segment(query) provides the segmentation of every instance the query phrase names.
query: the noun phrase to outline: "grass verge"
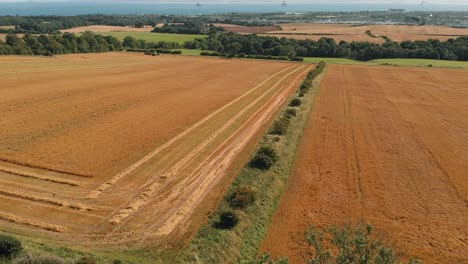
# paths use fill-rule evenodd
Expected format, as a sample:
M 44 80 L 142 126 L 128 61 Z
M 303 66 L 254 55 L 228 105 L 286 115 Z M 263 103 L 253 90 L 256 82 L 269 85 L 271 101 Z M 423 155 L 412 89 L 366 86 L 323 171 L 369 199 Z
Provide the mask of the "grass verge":
M 300 142 L 317 94 L 319 90 L 319 78 L 317 78 L 312 89 L 301 98 L 302 104 L 297 110 L 296 117 L 292 118 L 288 131 L 282 136 L 266 134 L 260 144 L 260 147 L 267 146 L 274 148 L 278 155 L 278 160 L 272 168 L 265 171 L 251 168 L 247 165 L 243 168 L 231 186 L 217 209 L 208 219 L 208 223 L 201 228 L 196 236 L 178 257 L 177 261 L 183 263 L 243 263 L 252 261 L 256 258 L 259 248 L 266 234 L 283 193 L 287 184 Z M 243 210 L 234 210 L 240 217 L 240 223 L 231 230 L 222 230 L 215 227 L 221 213 L 225 211 L 232 211 L 229 205 L 228 198 L 239 186 L 248 186 L 256 190 L 258 199 L 256 203 Z M 284 115 L 286 107 L 278 114 L 277 119 Z
M 406 58 L 400 59 L 380 59 L 364 62 L 366 61 L 359 61 L 350 59 L 340 58 L 327 58 L 309 57 L 304 58 L 304 62 L 313 63 L 317 63 L 321 61 L 331 64 L 337 64 L 360 65 L 368 65 L 372 66 L 381 65 L 404 66 L 415 67 L 427 67 L 450 68 L 468 68 L 468 61 L 451 61 L 443 60 L 421 59 L 410 59 Z

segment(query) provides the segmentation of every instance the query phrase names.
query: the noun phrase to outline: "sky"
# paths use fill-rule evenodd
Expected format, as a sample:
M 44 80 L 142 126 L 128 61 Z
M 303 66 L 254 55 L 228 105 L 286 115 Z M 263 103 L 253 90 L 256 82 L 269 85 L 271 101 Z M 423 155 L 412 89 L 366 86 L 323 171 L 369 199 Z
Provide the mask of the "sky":
M 381 3 L 386 4 L 397 3 L 412 4 L 421 2 L 421 0 L 290 0 L 286 2 L 293 3 L 348 3 L 346 4 L 355 3 Z M 252 1 L 246 0 L 200 0 L 200 2 L 225 3 L 253 3 L 251 2 L 260 3 L 271 3 L 282 2 L 279 0 L 256 0 Z M 103 2 L 155 2 L 168 3 L 175 2 L 187 2 L 191 4 L 192 0 L 97 0 Z M 84 2 L 81 0 L 0 0 L 0 3 L 5 2 L 11 3 L 14 2 L 67 2 L 65 1 Z M 429 1 L 425 1 L 429 4 L 468 4 L 468 0 L 431 0 Z

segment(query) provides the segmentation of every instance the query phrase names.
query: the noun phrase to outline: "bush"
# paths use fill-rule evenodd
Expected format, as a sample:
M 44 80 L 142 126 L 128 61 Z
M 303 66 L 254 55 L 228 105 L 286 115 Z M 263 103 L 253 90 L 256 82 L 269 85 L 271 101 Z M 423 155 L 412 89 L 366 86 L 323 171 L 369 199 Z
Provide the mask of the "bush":
M 262 170 L 267 170 L 271 168 L 277 160 L 277 155 L 275 151 L 275 150 L 270 147 L 261 147 L 257 152 L 253 159 L 250 161 L 249 166 L 252 168 L 256 168 Z
M 306 233 L 306 240 L 310 250 L 307 255 L 308 257 L 307 263 L 389 263 L 402 263 L 398 259 L 396 254 L 392 248 L 388 247 L 381 241 L 372 237 L 373 229 L 372 225 L 362 226 L 349 226 L 328 228 L 323 231 L 320 231 L 309 225 L 309 229 Z M 413 264 L 420 263 L 417 260 L 411 259 L 408 263 Z
M 18 258 L 13 261 L 13 264 L 71 264 L 75 262 L 71 260 L 66 260 L 54 255 L 45 255 L 41 253 L 27 253 L 29 254 L 25 254 Z
M 290 124 L 289 118 L 285 117 L 283 117 L 280 119 L 275 121 L 269 133 L 273 135 L 282 135 L 286 134 L 288 128 Z
M 235 227 L 238 223 L 240 219 L 239 218 L 237 214 L 235 212 L 227 211 L 228 212 L 223 212 L 220 216 L 220 220 L 217 224 L 217 227 L 221 229 L 231 229 Z
M 91 257 L 89 256 L 85 256 L 81 258 L 74 264 L 94 264 L 96 263 L 94 259 Z
M 256 191 L 251 187 L 244 186 L 240 186 L 242 187 L 239 187 L 230 195 L 228 199 L 229 201 L 229 205 L 233 208 L 238 209 L 236 208 L 244 209 L 255 202 L 257 195 Z
M 20 241 L 13 237 L 4 235 L 0 235 L 0 259 L 3 258 L 9 259 L 18 255 L 22 250 L 22 245 Z
M 285 116 L 289 118 L 294 117 L 296 117 L 297 113 L 296 109 L 295 109 L 290 108 L 285 111 Z
M 299 98 L 295 98 L 290 102 L 289 106 L 293 107 L 297 107 L 301 105 L 302 103 L 302 102 Z

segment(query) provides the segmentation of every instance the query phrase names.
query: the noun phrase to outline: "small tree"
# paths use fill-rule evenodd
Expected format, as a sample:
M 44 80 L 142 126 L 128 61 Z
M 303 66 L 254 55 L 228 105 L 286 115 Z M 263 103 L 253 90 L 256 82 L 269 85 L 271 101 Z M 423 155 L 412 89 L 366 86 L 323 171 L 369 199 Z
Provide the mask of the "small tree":
M 297 113 L 296 109 L 290 108 L 286 110 L 285 115 L 285 116 L 289 118 L 294 117 L 296 117 Z
M 290 122 L 289 118 L 285 117 L 275 121 L 269 133 L 275 135 L 282 135 L 286 134 L 288 128 L 290 124 Z
M 271 168 L 277 160 L 277 155 L 275 150 L 270 147 L 261 147 L 257 152 L 253 159 L 250 161 L 249 166 L 252 168 L 256 168 L 262 170 L 267 170 Z
M 289 106 L 293 107 L 297 107 L 301 105 L 302 103 L 302 102 L 299 98 L 295 98 L 290 102 Z
M 236 213 L 231 211 L 229 211 L 221 213 L 219 220 L 219 222 L 215 224 L 216 227 L 222 229 L 231 229 L 235 227 L 238 223 L 240 219 Z
M 18 255 L 22 250 L 22 245 L 20 241 L 13 237 L 4 235 L 0 235 L 0 259 L 4 258 L 9 259 Z
M 236 209 L 239 208 L 243 209 L 254 203 L 257 197 L 257 194 L 255 190 L 251 187 L 245 186 L 240 186 L 242 187 L 238 187 L 229 197 L 228 200 L 231 207 Z

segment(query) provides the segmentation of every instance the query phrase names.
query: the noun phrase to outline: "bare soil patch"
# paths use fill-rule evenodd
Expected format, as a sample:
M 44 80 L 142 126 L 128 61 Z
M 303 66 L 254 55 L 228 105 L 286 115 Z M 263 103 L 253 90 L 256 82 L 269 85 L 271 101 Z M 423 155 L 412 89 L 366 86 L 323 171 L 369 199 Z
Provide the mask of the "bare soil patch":
M 287 256 L 295 263 L 303 263 L 302 253 L 306 250 L 303 233 L 309 223 L 319 227 L 356 222 L 371 222 L 378 232 L 392 243 L 408 257 L 413 256 L 422 259 L 424 263 L 464 263 L 468 261 L 467 246 L 468 229 L 466 225 L 468 218 L 468 182 L 465 173 L 468 169 L 468 123 L 467 108 L 468 92 L 467 88 L 468 76 L 464 70 L 356 66 L 342 66 L 334 65 L 329 68 L 307 128 L 289 184 L 261 250 L 272 252 L 274 256 Z

